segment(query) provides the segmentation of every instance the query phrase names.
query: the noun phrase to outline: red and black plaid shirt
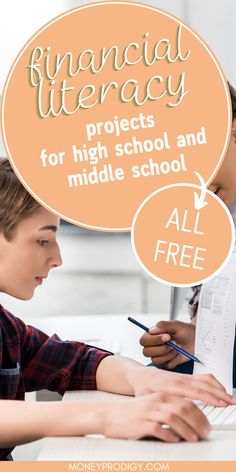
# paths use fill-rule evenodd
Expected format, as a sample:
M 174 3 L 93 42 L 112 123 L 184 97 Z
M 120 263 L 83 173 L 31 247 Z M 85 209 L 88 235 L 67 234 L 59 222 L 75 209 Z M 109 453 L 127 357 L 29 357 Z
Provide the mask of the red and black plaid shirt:
M 111 354 L 111 353 L 74 341 L 63 341 L 55 334 L 50 337 L 41 331 L 31 326 L 27 326 L 19 319 L 15 317 L 0 305 L 0 399 L 24 400 L 25 392 L 36 391 L 42 389 L 46 389 L 63 394 L 67 390 L 92 390 L 96 389 L 96 371 L 98 366 L 102 359 Z M 13 448 L 11 449 L 0 449 L 0 460 L 4 460 L 9 454 Z

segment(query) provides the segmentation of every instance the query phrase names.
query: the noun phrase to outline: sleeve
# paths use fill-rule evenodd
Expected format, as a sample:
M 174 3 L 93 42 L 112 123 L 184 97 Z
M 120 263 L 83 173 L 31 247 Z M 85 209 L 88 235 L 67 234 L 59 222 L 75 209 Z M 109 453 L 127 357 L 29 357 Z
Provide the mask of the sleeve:
M 193 294 L 189 301 L 188 306 L 188 308 L 191 321 L 197 314 L 199 302 L 200 293 L 202 285 L 197 285 L 199 286 L 192 287 Z
M 24 381 L 26 391 L 33 391 L 43 389 L 53 390 L 63 395 L 66 390 L 96 390 L 96 373 L 99 363 L 107 356 L 113 353 L 74 341 L 63 341 L 55 334 L 50 337 L 41 331 L 31 326 L 26 326 L 19 318 L 18 320 L 21 336 L 21 365 Z

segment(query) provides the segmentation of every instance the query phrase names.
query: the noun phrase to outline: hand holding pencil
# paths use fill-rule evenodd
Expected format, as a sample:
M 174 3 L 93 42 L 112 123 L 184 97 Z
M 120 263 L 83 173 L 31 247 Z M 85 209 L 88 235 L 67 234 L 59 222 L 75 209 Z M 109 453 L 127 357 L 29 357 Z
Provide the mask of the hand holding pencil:
M 151 360 L 154 364 L 158 364 L 167 369 L 173 369 L 178 365 L 189 361 L 190 359 L 180 352 L 167 345 L 166 342 L 173 341 L 178 346 L 192 355 L 194 354 L 195 330 L 195 326 L 190 323 L 186 323 L 175 320 L 176 321 L 160 321 L 140 338 L 140 343 L 143 347 L 143 354 Z

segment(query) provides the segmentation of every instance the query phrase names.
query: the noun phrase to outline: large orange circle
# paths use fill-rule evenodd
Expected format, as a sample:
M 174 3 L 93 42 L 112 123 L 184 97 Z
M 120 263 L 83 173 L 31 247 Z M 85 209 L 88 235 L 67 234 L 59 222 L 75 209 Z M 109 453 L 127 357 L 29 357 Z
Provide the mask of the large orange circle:
M 4 90 L 2 105 L 2 123 L 4 140 L 8 155 L 19 178 L 29 191 L 41 204 L 70 222 L 93 229 L 124 231 L 130 229 L 135 212 L 143 200 L 155 190 L 169 184 L 181 182 L 198 183 L 193 171 L 198 170 L 206 182 L 210 181 L 221 163 L 228 145 L 231 119 L 231 107 L 225 79 L 215 58 L 201 38 L 179 19 L 152 6 L 123 2 L 109 2 L 82 6 L 66 13 L 53 20 L 33 36 L 17 57 L 11 69 Z M 58 116 L 47 115 L 50 99 L 54 111 Z

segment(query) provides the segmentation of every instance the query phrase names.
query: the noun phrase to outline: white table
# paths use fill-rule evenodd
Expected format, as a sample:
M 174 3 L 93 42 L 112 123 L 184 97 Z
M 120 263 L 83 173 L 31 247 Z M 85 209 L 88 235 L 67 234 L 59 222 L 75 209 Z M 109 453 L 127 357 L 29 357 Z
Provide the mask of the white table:
M 137 441 L 129 440 L 123 440 L 89 437 L 77 437 L 45 438 L 42 442 L 42 448 L 37 460 L 58 461 L 109 461 L 113 460 L 144 461 L 168 461 L 172 460 L 179 461 L 198 461 L 209 460 L 214 461 L 223 460 L 236 461 L 236 431 L 221 431 L 217 430 L 211 432 L 209 439 L 195 443 L 189 443 L 183 442 L 176 444 L 169 444 L 156 440 L 141 440 Z M 89 391 L 84 391 L 80 392 L 67 392 L 64 396 L 63 401 L 68 401 L 90 399 L 113 399 L 118 402 L 123 396 L 111 394 L 103 392 Z
M 128 314 L 114 315 L 106 315 L 101 314 L 97 315 L 75 315 L 44 317 L 38 317 L 24 318 L 24 323 L 32 325 L 40 329 L 49 335 L 56 333 L 64 340 L 74 340 L 86 342 L 95 346 L 103 348 L 124 356 L 130 357 L 144 364 L 148 364 L 148 359 L 142 355 L 142 349 L 139 343 L 139 339 L 143 332 L 142 330 L 127 321 Z M 38 452 L 41 448 L 41 440 L 30 444 L 15 447 L 14 458 L 17 460 L 24 460 L 26 457 L 34 461 L 37 456 Z M 168 319 L 168 313 L 161 314 L 138 314 L 133 316 L 144 324 L 151 327 L 161 320 Z M 36 399 L 36 394 L 33 391 L 25 396 L 31 400 Z M 45 390 L 44 395 L 45 401 L 53 397 L 51 392 L 49 396 Z

